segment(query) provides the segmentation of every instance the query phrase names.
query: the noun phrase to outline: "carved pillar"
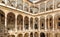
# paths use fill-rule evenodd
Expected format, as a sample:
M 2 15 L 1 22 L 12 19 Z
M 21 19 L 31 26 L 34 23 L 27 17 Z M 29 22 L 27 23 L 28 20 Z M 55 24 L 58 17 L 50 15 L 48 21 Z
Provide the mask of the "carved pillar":
M 53 32 L 54 30 L 54 14 L 53 16 Z
M 39 20 L 38 24 L 39 32 L 40 30 L 40 16 L 39 18 L 38 22 Z
M 47 17 L 45 15 L 45 30 L 47 30 L 47 23 L 46 25 L 47 22 L 46 21 Z
M 35 22 L 34 24 L 35 20 L 34 22 L 35 18 L 33 18 L 33 30 L 35 30 L 34 26 Z
M 24 27 L 24 16 L 23 19 L 23 32 L 25 30 Z
M 45 13 L 46 11 L 46 1 L 45 3 Z
M 15 15 L 15 29 L 17 33 L 17 15 Z
M 29 18 L 29 31 L 30 29 L 30 16 Z

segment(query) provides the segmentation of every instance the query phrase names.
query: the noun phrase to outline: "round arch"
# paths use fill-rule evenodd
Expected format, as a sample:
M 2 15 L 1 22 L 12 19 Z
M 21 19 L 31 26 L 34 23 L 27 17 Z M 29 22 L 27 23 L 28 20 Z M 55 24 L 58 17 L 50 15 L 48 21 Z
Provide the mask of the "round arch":
M 58 14 L 60 13 L 56 14 L 54 18 L 55 18 L 55 27 L 56 29 L 60 29 L 60 14 Z
M 45 35 L 42 31 L 40 34 L 40 37 L 45 37 Z
M 25 29 L 29 29 L 29 17 L 25 16 L 24 21 L 24 27 Z
M 53 16 L 51 15 L 47 15 L 46 24 L 47 22 L 47 29 L 53 29 Z
M 29 33 L 25 33 L 24 37 L 29 37 Z
M 33 18 L 31 16 L 30 21 L 30 28 L 33 29 Z
M 14 30 L 15 26 L 15 14 L 11 12 L 7 14 L 7 29 L 10 30 Z
M 45 17 L 41 16 L 43 17 L 40 17 L 40 29 L 45 29 Z
M 31 32 L 30 35 L 30 37 L 33 37 L 33 32 Z
M 23 37 L 23 34 L 18 34 L 18 37 Z
M 34 37 L 38 37 L 39 36 L 38 32 L 35 32 L 34 35 Z
M 4 37 L 5 35 L 4 36 L 5 32 L 4 34 L 5 30 L 5 14 L 1 9 L 0 11 L 0 37 Z
M 34 24 L 35 22 L 34 28 L 36 29 L 40 28 L 38 26 L 38 18 L 36 16 L 35 20 Z
M 8 35 L 8 37 L 15 37 L 15 35 Z
M 22 15 L 18 15 L 17 18 L 17 29 L 19 30 L 23 30 L 23 16 Z

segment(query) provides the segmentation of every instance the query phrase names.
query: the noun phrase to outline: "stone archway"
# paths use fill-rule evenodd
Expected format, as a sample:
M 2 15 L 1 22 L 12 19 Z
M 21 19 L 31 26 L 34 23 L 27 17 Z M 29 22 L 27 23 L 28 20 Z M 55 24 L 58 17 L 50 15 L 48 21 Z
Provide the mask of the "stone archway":
M 23 16 L 22 15 L 18 15 L 17 18 L 17 29 L 19 30 L 23 30 Z
M 45 35 L 42 31 L 42 33 L 40 33 L 40 37 L 45 37 Z
M 15 37 L 15 35 L 8 35 L 8 37 Z
M 29 28 L 29 18 L 26 16 L 24 19 L 24 28 L 28 30 Z
M 45 29 L 45 17 L 41 16 L 43 17 L 40 17 L 40 29 Z
M 5 14 L 1 9 L 0 11 L 0 37 L 4 37 L 7 36 L 3 34 L 5 34 Z
M 19 34 L 18 37 L 23 37 L 23 35 L 21 34 Z
M 15 14 L 11 12 L 7 14 L 7 29 L 10 30 L 14 30 L 15 28 Z
M 38 18 L 36 16 L 35 20 L 34 24 L 35 22 L 34 26 L 34 29 L 38 29 L 39 28 L 38 25 Z
M 33 29 L 33 18 L 31 16 L 30 21 L 30 28 Z
M 55 27 L 56 29 L 60 29 L 60 14 L 56 14 L 55 17 Z
M 38 37 L 39 35 L 36 31 L 34 34 L 34 37 Z
M 47 17 L 46 21 L 47 25 L 46 24 L 47 28 L 48 29 L 53 29 L 53 16 L 49 15 L 47 15 Z
M 33 37 L 33 32 L 31 32 L 30 35 L 30 37 Z
M 29 34 L 27 33 L 25 33 L 24 37 L 29 37 Z

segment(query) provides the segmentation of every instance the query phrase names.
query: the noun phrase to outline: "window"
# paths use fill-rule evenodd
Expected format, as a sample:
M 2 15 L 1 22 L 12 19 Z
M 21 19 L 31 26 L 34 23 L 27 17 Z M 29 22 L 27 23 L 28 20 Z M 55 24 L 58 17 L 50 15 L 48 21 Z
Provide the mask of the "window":
M 45 10 L 45 3 L 41 3 L 40 6 L 40 12 L 44 12 Z
M 34 27 L 36 28 L 34 29 L 38 29 L 38 27 L 36 23 Z
M 53 8 L 53 1 L 51 0 L 49 0 L 46 5 L 47 9 L 46 7 L 47 12 L 48 10 L 52 10 Z
M 7 0 L 7 5 L 14 7 L 15 7 L 15 0 Z
M 28 13 L 29 9 L 29 5 L 26 1 L 24 4 L 24 11 L 27 11 Z
M 45 34 L 44 33 L 40 33 L 40 37 L 45 37 Z

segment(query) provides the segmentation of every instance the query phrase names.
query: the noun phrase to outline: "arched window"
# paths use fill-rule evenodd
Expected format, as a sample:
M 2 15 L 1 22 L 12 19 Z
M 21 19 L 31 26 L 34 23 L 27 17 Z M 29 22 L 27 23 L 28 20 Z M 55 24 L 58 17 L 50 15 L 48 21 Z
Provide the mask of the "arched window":
M 38 13 L 39 9 L 38 7 L 32 6 L 30 8 L 30 12 L 35 14 Z
M 14 7 L 15 7 L 16 2 L 14 1 L 16 0 L 7 0 L 7 5 Z
M 31 32 L 30 35 L 30 37 L 33 37 L 33 32 Z
M 30 13 L 33 13 L 33 7 L 31 5 L 30 9 Z
M 23 30 L 23 16 L 22 15 L 18 15 L 17 18 L 17 29 L 19 30 Z
M 29 37 L 29 34 L 27 33 L 25 33 L 24 37 Z
M 8 12 L 7 19 L 7 29 L 10 30 L 14 30 L 15 28 L 15 16 L 11 11 L 9 14 Z
M 30 18 L 30 28 L 33 29 L 33 18 Z
M 23 37 L 23 35 L 21 34 L 19 34 L 18 37 Z
M 24 11 L 27 11 L 28 13 L 29 9 L 29 5 L 26 1 L 24 4 Z
M 57 8 L 60 8 L 60 3 L 58 3 L 57 6 Z
M 40 37 L 45 37 L 45 34 L 44 33 L 40 33 Z
M 36 29 L 40 28 L 38 26 L 38 18 L 35 18 L 35 23 L 34 28 Z
M 8 37 L 15 37 L 15 35 L 8 35 Z
M 17 0 L 17 8 L 23 10 L 23 0 Z
M 48 10 L 52 10 L 53 8 L 53 2 L 54 1 L 50 0 L 46 3 L 46 8 L 47 12 Z
M 34 34 L 34 37 L 38 37 L 38 33 L 36 31 Z
M 26 16 L 24 19 L 24 27 L 25 29 L 29 29 L 29 18 Z
M 50 15 L 48 15 L 47 18 L 47 28 L 49 29 L 53 29 L 53 17 Z
M 0 11 L 0 37 L 4 37 L 5 29 L 5 14 L 1 9 Z
M 45 19 L 46 18 L 42 17 L 40 19 L 40 29 L 45 29 Z
M 57 29 L 60 29 L 60 15 L 58 14 L 56 14 L 55 17 L 55 24 L 57 27 Z
M 40 6 L 40 12 L 45 12 L 45 3 L 41 3 Z
M 60 8 L 60 0 L 54 0 L 54 3 L 55 9 L 58 8 Z

